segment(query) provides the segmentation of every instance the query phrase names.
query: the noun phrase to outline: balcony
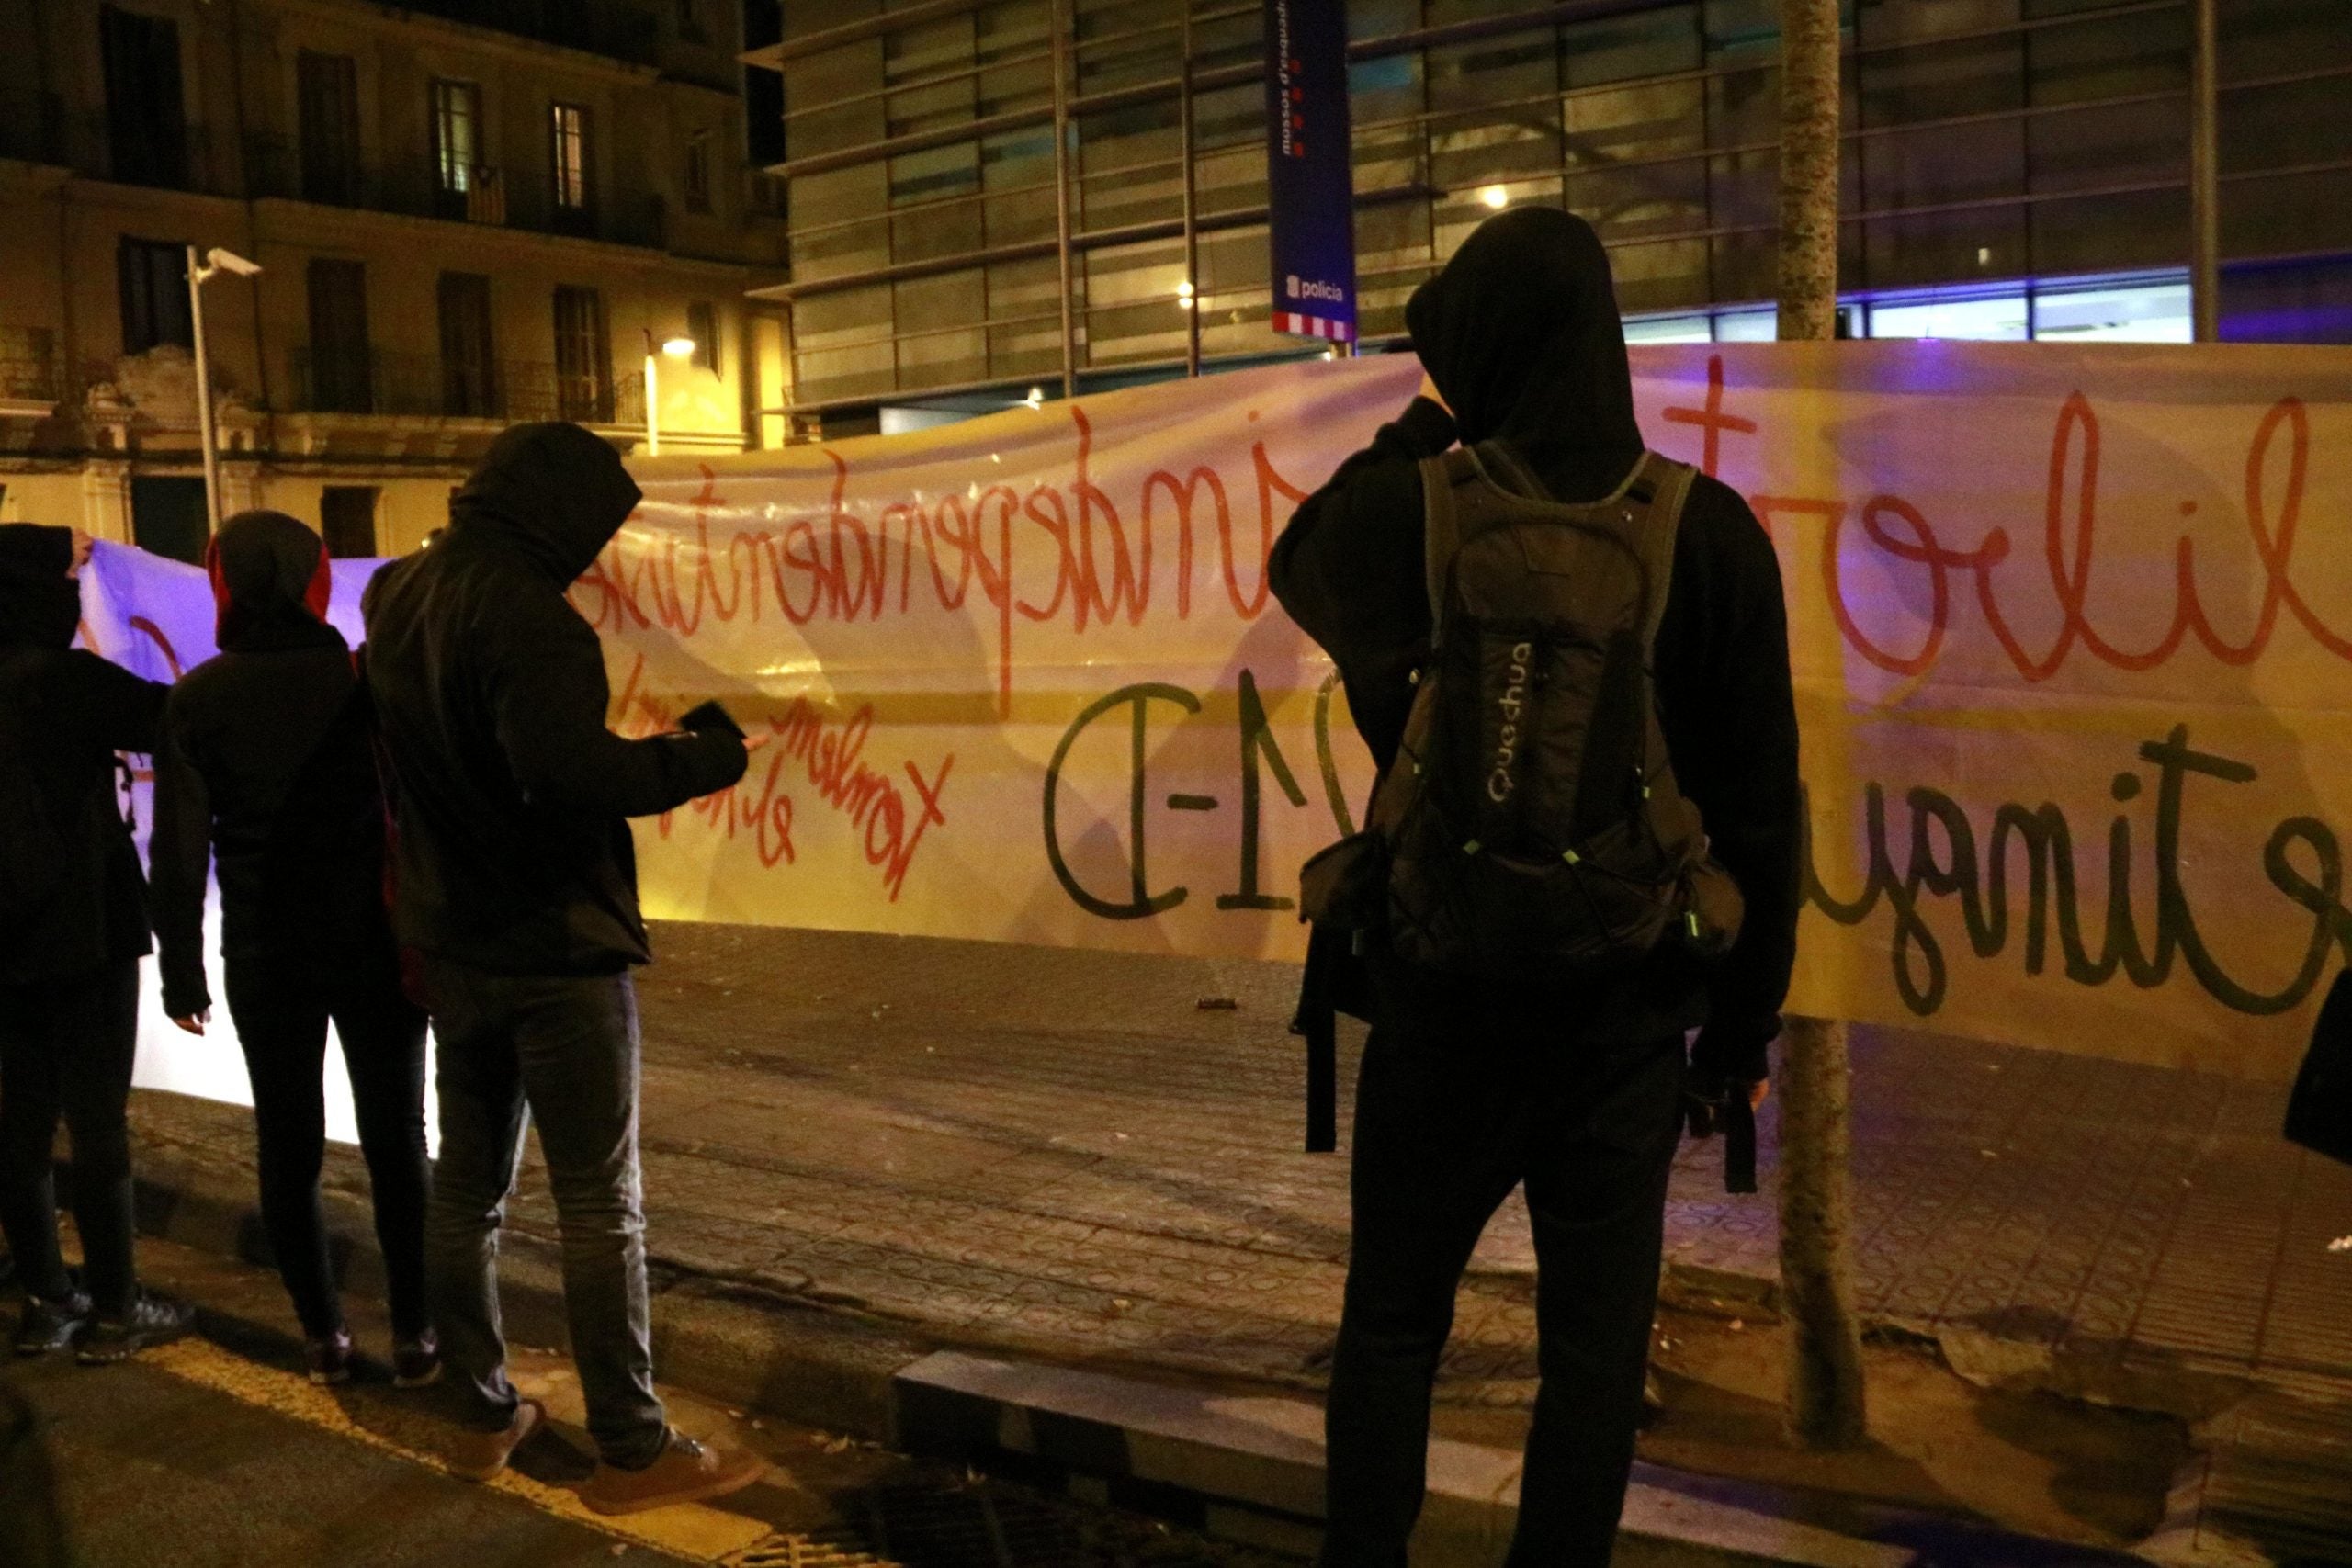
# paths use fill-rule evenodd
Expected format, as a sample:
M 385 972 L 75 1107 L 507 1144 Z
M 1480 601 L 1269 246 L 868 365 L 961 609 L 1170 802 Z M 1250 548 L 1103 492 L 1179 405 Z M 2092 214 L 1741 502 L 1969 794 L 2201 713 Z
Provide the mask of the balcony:
M 379 164 L 303 158 L 299 145 L 284 137 L 249 137 L 245 150 L 248 185 L 254 197 L 307 201 L 331 206 L 523 230 L 655 249 L 666 245 L 666 206 L 659 195 L 615 198 L 585 209 L 557 207 L 542 174 L 539 186 L 526 193 L 511 186 L 502 170 L 482 164 L 470 169 L 467 191 L 453 191 L 443 186 L 436 164 L 423 156 Z
M 497 423 L 562 420 L 598 425 L 640 426 L 644 421 L 642 383 L 635 373 L 577 373 L 547 362 L 501 360 L 462 365 L 447 363 L 440 355 L 371 351 L 363 356 L 317 355 L 306 346 L 289 353 L 290 382 L 285 412 L 301 414 L 358 416 L 394 420 L 475 420 Z

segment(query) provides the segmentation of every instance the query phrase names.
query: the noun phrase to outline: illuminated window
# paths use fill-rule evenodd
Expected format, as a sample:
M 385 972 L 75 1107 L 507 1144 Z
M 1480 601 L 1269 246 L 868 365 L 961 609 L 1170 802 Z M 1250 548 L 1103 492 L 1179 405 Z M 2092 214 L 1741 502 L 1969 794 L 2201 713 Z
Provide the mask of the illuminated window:
M 1876 339 L 1940 339 L 1989 341 L 2024 341 L 2028 336 L 2028 301 L 2022 289 L 2014 294 L 1964 299 L 1907 299 L 1872 303 L 1869 310 L 1869 334 Z
M 1772 342 L 1777 337 L 1777 311 L 1772 307 L 1719 312 L 1715 318 L 1715 340 L 1721 342 Z
M 581 106 L 558 103 L 551 106 L 551 161 L 554 200 L 559 209 L 575 212 L 584 211 L 589 206 L 590 190 L 587 161 L 588 110 Z
M 2189 343 L 2194 334 L 2188 283 L 2167 280 L 2130 285 L 2064 289 L 2038 288 L 2033 300 L 2033 335 L 2039 339 L 2072 342 L 2098 341 L 2158 343 Z
M 1632 318 L 1624 322 L 1625 340 L 1629 344 L 1652 344 L 1705 343 L 1712 340 L 1710 319 L 1703 314 Z
M 480 151 L 481 108 L 480 88 L 475 84 L 440 79 L 431 84 L 435 152 L 440 189 L 456 196 L 471 190 Z

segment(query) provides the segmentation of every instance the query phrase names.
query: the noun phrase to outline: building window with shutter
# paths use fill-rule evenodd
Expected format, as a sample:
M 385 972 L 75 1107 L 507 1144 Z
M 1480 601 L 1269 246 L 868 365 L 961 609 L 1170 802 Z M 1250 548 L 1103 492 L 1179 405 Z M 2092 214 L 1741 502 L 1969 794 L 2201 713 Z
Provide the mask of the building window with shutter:
M 170 17 L 154 17 L 106 6 L 99 12 L 106 100 L 106 116 L 112 178 L 126 183 L 184 188 L 188 183 L 187 139 L 177 26 Z
M 323 486 L 321 511 L 322 536 L 331 558 L 370 558 L 378 554 L 377 513 L 379 497 L 379 486 Z
M 610 423 L 614 417 L 614 393 L 605 310 L 600 292 L 593 288 L 558 286 L 554 297 L 554 324 L 558 418 L 579 423 Z
M 696 213 L 711 212 L 712 140 L 709 131 L 697 131 L 687 140 L 685 150 L 684 180 L 684 203 L 689 211 Z
M 558 103 L 551 106 L 550 130 L 551 164 L 554 203 L 559 210 L 582 214 L 590 209 L 592 194 L 588 163 L 588 111 L 583 106 Z
M 187 271 L 187 243 L 180 242 L 155 242 L 125 237 L 119 241 L 118 254 L 123 354 L 136 355 L 165 344 L 193 349 L 194 335 Z
M 314 412 L 367 413 L 374 412 L 372 360 L 366 301 L 366 267 L 363 261 L 313 257 L 307 265 L 310 342 L 306 351 L 308 407 Z
M 695 344 L 691 362 L 698 367 L 718 375 L 721 363 L 718 320 L 715 306 L 707 300 L 690 303 L 687 313 L 688 334 Z
M 438 320 L 443 371 L 443 412 L 450 417 L 490 418 L 499 414 L 499 388 L 492 345 L 490 279 L 482 274 L 443 273 L 438 280 Z
M 309 201 L 336 205 L 353 205 L 359 197 L 358 114 L 355 58 L 304 50 L 298 56 L 298 113 L 302 197 Z
M 444 194 L 462 199 L 474 186 L 481 142 L 481 111 L 480 88 L 475 83 L 435 79 L 431 87 L 434 147 L 438 186 Z

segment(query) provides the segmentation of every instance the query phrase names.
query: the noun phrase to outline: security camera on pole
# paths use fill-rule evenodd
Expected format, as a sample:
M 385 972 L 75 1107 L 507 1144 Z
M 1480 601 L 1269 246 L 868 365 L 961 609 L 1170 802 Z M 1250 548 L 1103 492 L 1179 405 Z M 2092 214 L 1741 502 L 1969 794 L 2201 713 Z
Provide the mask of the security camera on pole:
M 201 260 L 194 244 L 187 246 L 187 270 L 190 302 L 197 396 L 209 533 L 218 534 L 221 523 L 217 439 L 209 380 L 201 290 L 202 285 L 222 270 L 247 279 L 259 275 L 264 269 L 257 264 L 224 249 L 214 246 Z

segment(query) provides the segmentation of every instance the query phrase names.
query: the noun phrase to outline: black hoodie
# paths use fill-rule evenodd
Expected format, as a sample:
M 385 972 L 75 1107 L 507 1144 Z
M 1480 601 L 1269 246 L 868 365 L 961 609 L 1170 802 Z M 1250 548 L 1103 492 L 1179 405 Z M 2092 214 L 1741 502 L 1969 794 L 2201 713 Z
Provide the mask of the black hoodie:
M 218 614 L 219 655 L 188 672 L 170 692 L 156 763 L 155 822 L 151 845 L 152 898 L 166 1012 L 185 1018 L 210 1006 L 201 946 L 207 865 L 217 852 L 222 899 L 222 949 L 230 964 L 259 964 L 263 974 L 305 971 L 344 983 L 398 980 L 383 894 L 383 814 L 364 700 L 345 639 L 323 620 L 330 587 L 328 555 L 319 535 L 290 515 L 257 510 L 228 519 L 207 553 Z
M 666 811 L 740 779 L 747 763 L 741 738 L 719 730 L 626 740 L 605 728 L 610 690 L 598 637 L 564 595 L 619 528 L 641 495 L 609 445 L 576 424 L 518 424 L 503 434 L 452 503 L 450 526 L 420 552 L 380 571 L 363 598 L 368 635 L 364 665 L 396 786 L 395 928 L 403 945 L 508 976 L 611 973 L 650 957 L 637 903 L 632 840 L 625 818 Z
M 1595 500 L 1613 491 L 1644 450 L 1606 253 L 1588 223 L 1553 209 L 1519 209 L 1484 222 L 1407 304 L 1413 345 L 1448 407 L 1418 398 L 1299 507 L 1272 553 L 1272 581 L 1277 598 L 1339 665 L 1359 730 L 1382 769 L 1394 759 L 1411 699 L 1410 673 L 1430 636 L 1419 461 L 1461 441 L 1507 440 L 1562 501 Z M 1634 1043 L 1704 1023 L 1700 1065 L 1737 1079 L 1761 1078 L 1793 964 L 1801 834 L 1797 739 L 1781 577 L 1770 538 L 1732 490 L 1703 476 L 1693 488 L 1678 535 L 1671 588 L 1655 650 L 1656 690 L 1679 784 L 1702 812 L 1716 856 L 1739 884 L 1748 907 L 1739 943 L 1706 970 L 1677 952 L 1660 953 L 1606 993 L 1570 998 L 1566 1021 L 1578 1033 L 1602 1042 Z
M 70 979 L 150 951 L 143 880 L 117 796 L 117 752 L 150 752 L 165 690 L 71 644 L 80 621 L 80 584 L 67 576 L 73 558 L 73 535 L 62 527 L 0 525 L 0 853 L 51 861 L 55 874 L 41 876 L 39 907 L 0 915 L 0 985 Z

